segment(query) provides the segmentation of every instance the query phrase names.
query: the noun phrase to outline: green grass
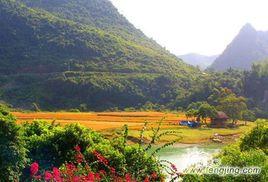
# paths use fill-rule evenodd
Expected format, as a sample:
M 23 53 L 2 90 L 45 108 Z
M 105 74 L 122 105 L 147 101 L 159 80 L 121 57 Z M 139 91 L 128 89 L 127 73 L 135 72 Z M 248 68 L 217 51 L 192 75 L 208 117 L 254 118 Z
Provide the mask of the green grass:
M 172 131 L 172 130 L 177 132 L 179 137 L 181 137 L 179 143 L 192 144 L 196 144 L 203 143 L 212 142 L 211 138 L 213 138 L 214 134 L 227 135 L 227 137 L 224 137 L 224 142 L 228 143 L 236 141 L 235 140 L 235 138 L 237 138 L 248 132 L 252 128 L 255 126 L 255 123 L 248 123 L 247 126 L 240 126 L 237 128 L 232 129 L 230 128 L 202 128 L 194 129 L 186 127 L 178 126 L 173 126 L 169 128 L 162 129 L 160 130 L 161 132 Z M 178 138 L 177 136 L 169 136 L 167 135 L 162 137 L 159 141 L 161 143 L 168 142 L 174 140 Z M 139 138 L 140 132 L 141 131 L 135 130 L 129 130 L 129 135 L 134 137 Z M 153 132 L 151 131 L 147 131 L 144 133 L 144 137 L 149 139 L 153 134 Z M 234 136 L 231 135 L 236 135 Z

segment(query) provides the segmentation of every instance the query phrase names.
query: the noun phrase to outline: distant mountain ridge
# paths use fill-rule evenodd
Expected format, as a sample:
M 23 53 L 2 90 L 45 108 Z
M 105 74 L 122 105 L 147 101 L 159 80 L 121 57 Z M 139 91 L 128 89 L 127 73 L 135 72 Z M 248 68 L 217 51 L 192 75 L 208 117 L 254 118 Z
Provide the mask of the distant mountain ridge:
M 244 70 L 249 70 L 254 62 L 261 60 L 262 60 L 268 57 L 268 31 L 257 31 L 252 25 L 248 24 L 246 24 L 240 31 L 239 33 L 234 39 L 227 47 L 224 51 L 214 62 L 211 66 L 210 69 L 218 71 L 222 71 L 226 70 L 230 68 Z
M 188 54 L 177 56 L 181 59 L 188 64 L 195 66 L 199 66 L 201 69 L 205 69 L 211 65 L 218 56 L 219 55 L 207 56 L 194 53 L 190 53 Z

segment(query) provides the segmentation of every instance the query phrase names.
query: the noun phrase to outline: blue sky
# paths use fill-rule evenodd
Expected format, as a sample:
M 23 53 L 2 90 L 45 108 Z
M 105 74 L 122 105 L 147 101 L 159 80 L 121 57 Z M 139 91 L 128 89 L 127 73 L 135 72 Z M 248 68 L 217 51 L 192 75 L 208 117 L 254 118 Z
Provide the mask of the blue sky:
M 242 26 L 247 23 L 251 23 L 257 30 L 268 30 L 268 0 L 111 0 L 118 10 L 122 14 L 132 23 L 138 28 L 142 30 L 146 35 L 152 38 L 165 47 L 173 53 L 179 55 L 193 52 L 208 55 L 220 54 L 239 31 Z

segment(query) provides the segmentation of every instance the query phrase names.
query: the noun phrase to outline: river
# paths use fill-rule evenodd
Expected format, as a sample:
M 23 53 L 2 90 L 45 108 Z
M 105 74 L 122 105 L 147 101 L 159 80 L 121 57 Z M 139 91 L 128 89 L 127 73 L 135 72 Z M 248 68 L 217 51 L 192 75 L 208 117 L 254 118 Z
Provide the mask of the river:
M 183 172 L 183 170 L 194 164 L 198 163 L 202 162 L 200 163 L 206 164 L 209 160 L 213 158 L 213 156 L 219 152 L 222 147 L 222 145 L 187 145 L 182 144 L 178 145 L 175 145 L 164 149 L 160 152 L 158 153 L 158 157 L 162 160 L 167 160 L 174 164 L 175 164 L 178 169 L 179 172 Z

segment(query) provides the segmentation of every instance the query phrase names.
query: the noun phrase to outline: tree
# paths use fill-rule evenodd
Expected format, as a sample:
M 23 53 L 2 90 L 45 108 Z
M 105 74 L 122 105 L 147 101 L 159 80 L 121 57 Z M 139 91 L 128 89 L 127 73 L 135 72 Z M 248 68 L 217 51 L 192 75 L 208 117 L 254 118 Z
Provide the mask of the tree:
M 197 116 L 203 120 L 207 119 L 205 118 L 209 118 L 211 119 L 216 117 L 217 115 L 217 111 L 215 107 L 208 104 L 209 103 L 206 103 L 202 104 L 199 108 L 197 112 Z
M 204 120 L 207 118 L 213 118 L 217 115 L 217 111 L 215 107 L 208 104 L 209 103 L 203 102 L 195 102 L 197 103 L 192 103 L 188 106 L 186 114 L 186 117 L 197 117 L 197 121 Z
M 189 109 L 188 111 L 187 109 L 186 116 L 188 118 L 196 117 L 197 115 L 197 113 L 198 111 L 194 109 Z
M 207 102 L 194 102 L 190 104 L 189 105 L 187 108 L 187 110 L 192 110 L 190 109 L 197 110 L 198 110 L 202 104 L 205 104 Z
M 200 119 L 198 116 L 198 110 L 203 103 L 206 103 L 204 102 L 194 102 L 190 104 L 189 105 L 187 108 L 186 116 L 187 118 L 194 117 L 198 117 L 197 120 L 201 120 Z
M 236 97 L 236 96 L 232 94 L 220 100 L 220 105 L 216 108 L 224 112 L 233 120 L 233 124 L 236 123 L 237 120 L 242 119 L 242 113 L 247 110 L 248 110 L 247 108 L 246 99 L 243 97 Z
M 254 112 L 249 110 L 246 110 L 242 112 L 242 118 L 245 122 L 245 126 L 247 123 L 247 121 L 252 121 L 252 122 L 256 120 L 256 117 Z
M 20 136 L 19 127 L 15 122 L 15 118 L 4 108 L 0 106 L 0 177 L 1 181 L 18 181 L 21 174 L 22 169 L 25 167 L 26 161 L 26 151 Z
M 230 89 L 226 88 L 218 88 L 220 89 L 214 88 L 211 95 L 207 98 L 209 104 L 214 105 L 212 106 L 216 106 L 220 104 L 220 100 L 221 100 L 227 97 L 227 96 L 234 95 L 235 95 Z

